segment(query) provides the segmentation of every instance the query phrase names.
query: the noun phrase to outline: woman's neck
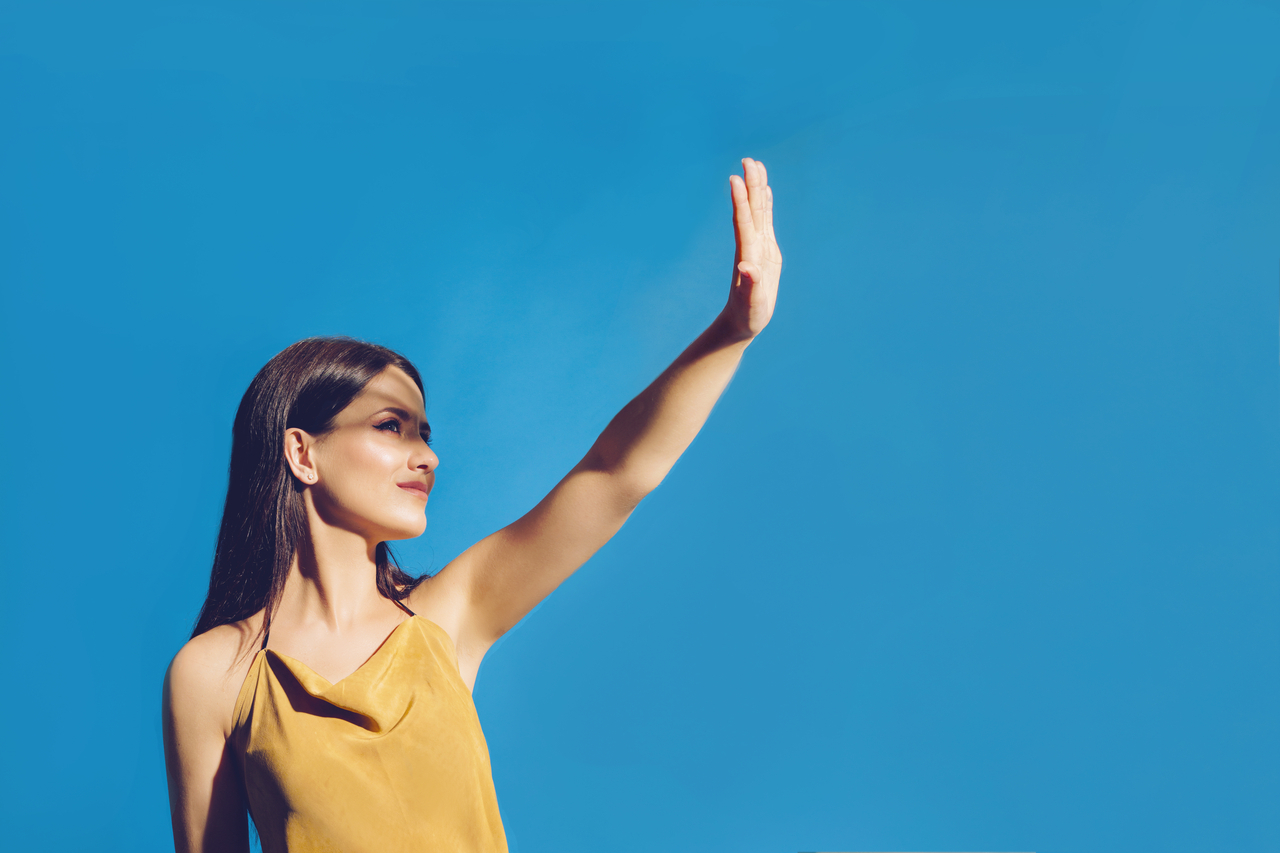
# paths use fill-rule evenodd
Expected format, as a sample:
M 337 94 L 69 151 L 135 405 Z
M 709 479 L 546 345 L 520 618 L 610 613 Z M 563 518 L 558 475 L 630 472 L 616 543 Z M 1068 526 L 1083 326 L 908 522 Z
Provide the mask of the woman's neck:
M 317 525 L 313 518 L 308 536 L 295 552 L 275 619 L 282 618 L 293 624 L 304 625 L 321 622 L 331 630 L 341 631 L 352 626 L 386 603 L 377 588 L 376 543 L 371 543 L 357 533 L 322 524 Z

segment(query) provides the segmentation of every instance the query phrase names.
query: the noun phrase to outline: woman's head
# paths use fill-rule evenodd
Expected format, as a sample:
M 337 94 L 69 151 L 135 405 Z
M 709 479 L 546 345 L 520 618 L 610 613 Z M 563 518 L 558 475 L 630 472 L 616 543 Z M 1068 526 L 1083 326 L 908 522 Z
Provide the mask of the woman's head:
M 272 358 L 257 374 L 242 399 L 234 421 L 229 483 L 208 595 L 192 636 L 267 609 L 266 628 L 296 551 L 308 534 L 308 514 L 318 515 L 326 523 L 356 531 L 377 544 L 378 586 L 383 595 L 399 599 L 418 582 L 397 568 L 384 540 L 418 536 L 425 527 L 425 495 L 409 489 L 416 482 L 429 491 L 438 459 L 425 444 L 429 431 L 423 410 L 423 386 L 418 372 L 406 358 L 385 347 L 345 338 L 310 338 L 293 344 Z
M 429 447 L 430 429 L 423 411 L 423 394 L 414 379 L 398 365 L 390 365 L 368 381 L 354 399 L 325 423 L 313 429 L 291 424 L 284 432 L 284 454 L 287 467 L 302 488 L 302 500 L 311 524 L 338 528 L 358 534 L 370 544 L 419 536 L 425 528 L 425 506 L 434 481 L 438 459 Z

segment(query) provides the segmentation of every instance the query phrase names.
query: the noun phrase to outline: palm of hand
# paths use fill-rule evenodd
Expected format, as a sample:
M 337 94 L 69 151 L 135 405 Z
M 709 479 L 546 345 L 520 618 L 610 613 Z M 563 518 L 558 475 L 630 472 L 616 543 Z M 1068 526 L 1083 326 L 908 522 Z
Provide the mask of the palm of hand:
M 743 179 L 735 175 L 730 177 L 733 202 L 734 227 L 737 247 L 731 289 L 725 313 L 736 335 L 748 339 L 758 334 L 770 321 L 776 301 L 782 258 L 774 233 L 772 191 L 767 182 L 767 173 L 763 164 L 750 158 L 743 158 Z

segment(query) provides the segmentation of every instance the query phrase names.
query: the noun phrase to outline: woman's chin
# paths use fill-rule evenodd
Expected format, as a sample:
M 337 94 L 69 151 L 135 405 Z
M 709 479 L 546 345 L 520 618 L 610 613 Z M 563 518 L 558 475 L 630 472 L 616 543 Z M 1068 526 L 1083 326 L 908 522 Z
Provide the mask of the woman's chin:
M 416 523 L 405 523 L 386 527 L 381 533 L 382 541 L 395 541 L 413 539 L 422 535 L 426 529 L 426 517 L 420 517 Z

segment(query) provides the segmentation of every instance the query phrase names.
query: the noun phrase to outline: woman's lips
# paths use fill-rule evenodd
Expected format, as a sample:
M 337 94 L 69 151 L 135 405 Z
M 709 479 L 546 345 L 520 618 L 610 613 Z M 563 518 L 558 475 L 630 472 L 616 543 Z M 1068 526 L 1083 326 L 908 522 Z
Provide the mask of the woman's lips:
M 416 482 L 397 483 L 397 485 L 404 490 L 412 493 L 421 497 L 425 500 L 428 496 L 428 491 L 426 485 Z

